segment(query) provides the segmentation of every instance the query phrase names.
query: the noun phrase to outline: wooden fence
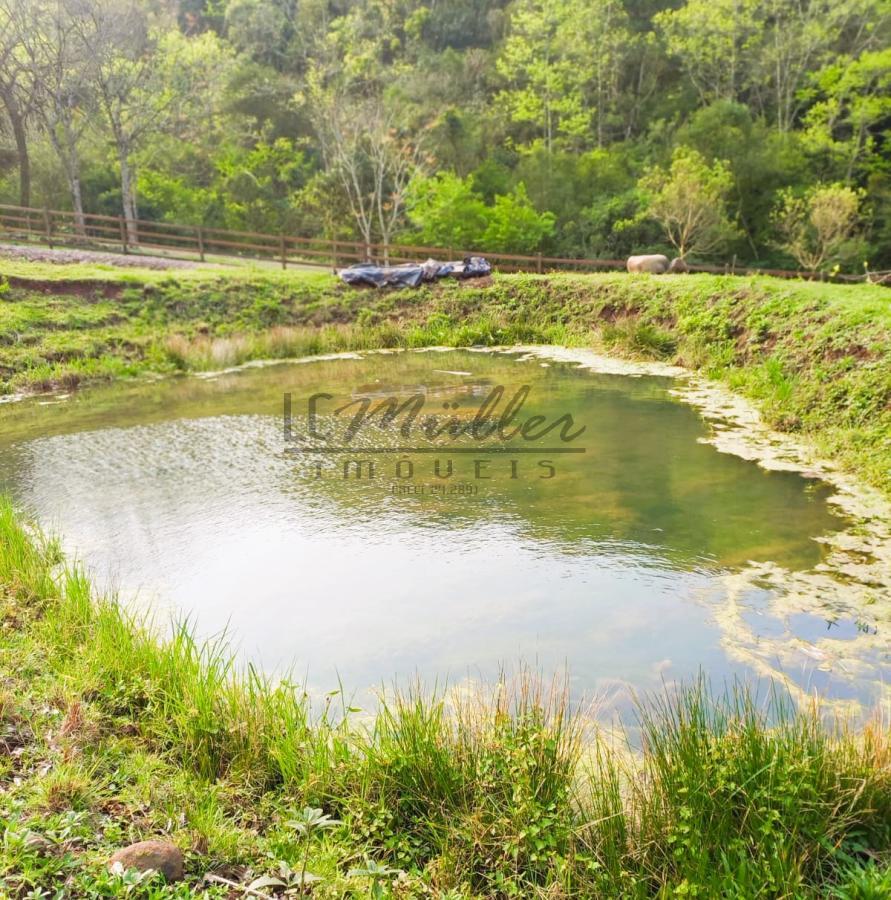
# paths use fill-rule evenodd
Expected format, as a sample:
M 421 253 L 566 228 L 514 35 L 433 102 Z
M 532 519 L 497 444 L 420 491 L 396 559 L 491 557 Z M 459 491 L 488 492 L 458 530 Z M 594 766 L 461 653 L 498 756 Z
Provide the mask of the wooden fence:
M 598 271 L 625 269 L 625 259 L 570 258 L 485 252 L 462 249 L 398 244 L 365 244 L 361 242 L 232 230 L 145 220 L 139 220 L 128 229 L 124 218 L 88 213 L 78 222 L 74 212 L 0 204 L 0 241 L 39 243 L 50 246 L 97 248 L 129 255 L 161 250 L 166 257 L 205 260 L 210 256 L 273 261 L 286 268 L 290 265 L 312 265 L 335 269 L 365 260 L 395 264 L 421 261 L 431 257 L 439 259 L 459 259 L 469 256 L 485 256 L 498 272 Z M 735 257 L 732 263 L 721 266 L 691 265 L 690 271 L 723 274 L 766 274 L 779 277 L 845 281 L 864 281 L 866 276 L 840 275 L 736 266 Z

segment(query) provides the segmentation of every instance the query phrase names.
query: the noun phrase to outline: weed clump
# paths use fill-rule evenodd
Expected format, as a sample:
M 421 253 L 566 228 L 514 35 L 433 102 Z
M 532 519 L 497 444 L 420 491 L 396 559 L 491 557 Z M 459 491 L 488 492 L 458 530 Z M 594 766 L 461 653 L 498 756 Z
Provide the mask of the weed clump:
M 373 720 L 357 719 L 333 702 L 318 710 L 300 686 L 237 667 L 223 642 L 199 643 L 185 624 L 164 640 L 150 622 L 130 615 L 112 600 L 96 597 L 83 571 L 62 561 L 56 544 L 21 523 L 7 500 L 0 500 L 0 594 L 32 611 L 0 631 L 0 654 L 19 663 L 6 677 L 0 704 L 0 750 L 16 751 L 0 769 L 0 816 L 7 834 L 0 852 L 0 876 L 14 897 L 68 885 L 74 896 L 117 896 L 110 874 L 89 862 L 125 841 L 172 833 L 188 852 L 190 877 L 196 885 L 212 866 L 247 866 L 245 880 L 210 882 L 302 891 L 325 897 L 372 889 L 376 896 L 523 897 L 799 896 L 886 897 L 891 853 L 891 742 L 881 722 L 858 731 L 825 721 L 816 705 L 798 709 L 777 689 L 765 701 L 742 687 L 714 693 L 703 680 L 641 703 L 639 738 L 600 736 L 568 701 L 564 684 L 545 686 L 531 674 L 501 681 L 491 692 L 426 692 L 418 685 L 384 694 Z M 180 896 L 148 881 L 153 897 Z

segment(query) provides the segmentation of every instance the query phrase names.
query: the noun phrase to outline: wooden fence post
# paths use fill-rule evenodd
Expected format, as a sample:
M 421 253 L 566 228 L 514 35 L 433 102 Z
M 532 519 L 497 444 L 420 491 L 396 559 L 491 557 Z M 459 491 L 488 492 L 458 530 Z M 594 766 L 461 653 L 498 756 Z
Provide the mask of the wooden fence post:
M 201 226 L 197 226 L 197 239 L 199 254 L 200 261 L 205 262 L 205 255 L 203 234 L 203 230 Z
M 280 254 L 282 269 L 286 269 L 287 265 L 286 246 L 285 237 L 282 233 L 280 236 Z
M 125 255 L 128 254 L 128 238 L 125 223 L 123 217 L 118 217 L 120 237 L 122 247 L 122 251 Z
M 536 259 L 536 269 L 538 274 L 541 274 L 543 270 L 542 261 L 542 252 L 538 252 Z
M 333 251 L 333 270 L 335 275 L 338 267 L 338 241 L 334 240 L 332 245 Z
M 50 217 L 48 209 L 45 207 L 43 211 L 45 234 L 48 245 L 50 249 L 53 249 L 52 233 L 52 229 Z

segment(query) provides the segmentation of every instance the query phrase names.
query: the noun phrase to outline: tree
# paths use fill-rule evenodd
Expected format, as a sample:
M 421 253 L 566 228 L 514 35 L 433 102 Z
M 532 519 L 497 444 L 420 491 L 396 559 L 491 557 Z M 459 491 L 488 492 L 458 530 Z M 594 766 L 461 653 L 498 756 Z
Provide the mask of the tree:
M 653 20 L 663 33 L 669 52 L 680 60 L 682 66 L 698 93 L 702 104 L 718 100 L 736 100 L 747 83 L 750 66 L 751 41 L 757 27 L 755 0 L 689 0 L 682 7 L 657 14 Z
M 280 137 L 270 145 L 261 140 L 248 150 L 237 146 L 227 148 L 216 160 L 216 170 L 221 179 L 219 191 L 225 199 L 227 208 L 237 215 L 240 225 L 256 231 L 288 231 L 292 233 L 300 227 L 305 205 L 300 195 L 312 175 L 312 167 L 304 152 L 296 148 L 294 142 Z
M 417 236 L 422 243 L 454 249 L 467 249 L 480 246 L 489 221 L 488 209 L 482 197 L 474 191 L 469 179 L 462 179 L 451 173 L 443 172 L 429 178 L 417 177 L 413 180 L 409 194 L 408 210 L 411 221 L 418 229 Z
M 16 0 L 0 0 L 0 102 L 5 110 L 14 137 L 19 175 L 19 206 L 30 207 L 31 185 L 31 171 L 27 132 L 27 120 L 32 110 L 35 93 L 37 87 L 23 50 L 23 42 L 27 33 L 27 25 Z
M 229 58 L 212 34 L 207 33 L 191 39 L 185 37 L 164 19 L 153 19 L 144 6 L 135 0 L 122 3 L 111 0 L 70 0 L 74 13 L 75 30 L 87 63 L 87 71 L 111 136 L 119 168 L 122 206 L 129 243 L 138 244 L 136 176 L 136 155 L 147 143 L 168 132 L 188 131 L 193 117 L 200 114 L 204 98 L 212 94 L 212 86 L 225 75 Z
M 73 207 L 76 226 L 83 229 L 84 211 L 124 214 L 129 241 L 137 242 L 136 218 L 282 232 L 388 244 L 402 228 L 433 244 L 497 247 L 504 251 L 543 247 L 560 256 L 619 255 L 662 240 L 663 228 L 689 252 L 708 252 L 733 235 L 732 221 L 746 238 L 733 248 L 755 262 L 780 261 L 773 207 L 779 190 L 840 182 L 869 193 L 863 213 L 871 263 L 891 267 L 891 168 L 888 164 L 891 9 L 885 0 L 360 0 L 0 0 L 0 202 L 20 204 L 39 192 L 53 206 Z M 672 152 L 679 147 L 699 151 L 706 169 L 691 164 L 672 171 Z M 662 163 L 665 184 L 647 176 L 651 164 Z M 730 193 L 719 190 L 725 173 L 733 175 Z M 672 178 L 689 182 L 669 197 Z M 651 201 L 660 221 L 640 212 Z M 688 222 L 668 214 L 684 205 Z M 721 196 L 711 208 L 709 191 Z
M 297 3 L 292 0 L 230 0 L 225 6 L 225 20 L 226 36 L 238 50 L 254 61 L 270 66 L 279 71 L 288 64 L 291 49 L 290 45 L 295 33 L 295 20 L 297 13 Z
M 82 190 L 80 145 L 85 132 L 97 110 L 86 74 L 88 65 L 76 35 L 76 24 L 66 4 L 24 0 L 19 5 L 23 26 L 22 44 L 32 71 L 32 76 L 39 87 L 36 109 L 42 125 L 57 155 L 68 183 L 74 215 L 75 230 L 80 234 L 86 233 Z
M 696 111 L 673 136 L 677 143 L 699 151 L 707 161 L 722 160 L 733 174 L 733 190 L 727 198 L 727 207 L 733 221 L 738 223 L 750 247 L 753 258 L 759 259 L 759 248 L 773 240 L 772 215 L 776 191 L 798 180 L 808 169 L 808 160 L 798 135 L 781 134 L 762 117 L 754 118 L 748 106 L 734 101 L 717 101 Z
M 878 45 L 887 26 L 888 14 L 880 9 L 881 0 L 688 0 L 680 8 L 658 13 L 653 19 L 664 36 L 669 53 L 678 60 L 704 104 L 719 100 L 744 100 L 775 122 L 779 132 L 790 132 L 805 105 L 804 89 L 809 73 L 823 66 L 842 46 L 854 57 L 867 48 Z
M 576 14 L 580 7 L 571 0 L 520 0 L 511 17 L 511 30 L 501 49 L 496 64 L 499 73 L 509 84 L 496 98 L 496 103 L 504 106 L 512 122 L 533 126 L 535 136 L 543 139 L 548 153 L 552 152 L 556 135 L 583 137 L 590 129 L 591 111 L 587 104 L 583 88 L 590 76 L 590 59 L 575 52 L 579 45 Z
M 384 259 L 388 260 L 388 247 L 403 214 L 408 186 L 420 167 L 422 150 L 420 138 L 410 136 L 397 126 L 396 120 L 378 96 L 365 97 L 353 95 L 340 88 L 325 88 L 317 80 L 312 83 L 311 104 L 313 119 L 326 167 L 335 175 L 347 200 L 356 226 L 365 245 L 366 256 L 370 256 L 374 235 L 378 235 L 384 248 Z
M 623 67 L 634 41 L 628 26 L 628 16 L 622 3 L 617 0 L 595 0 L 583 6 L 582 26 L 578 33 L 593 60 L 593 96 L 595 112 L 597 147 L 604 147 L 614 118 L 618 124 L 622 119 L 621 110 L 620 81 Z
M 855 237 L 859 222 L 862 193 L 840 184 L 816 185 L 801 196 L 788 189 L 780 192 L 775 217 L 775 222 L 780 235 L 780 246 L 792 255 L 803 268 L 813 272 L 818 270 L 827 262 L 833 260 L 846 243 Z
M 839 47 L 844 46 L 853 57 L 882 39 L 882 24 L 887 27 L 888 13 L 881 10 L 881 0 L 766 0 L 758 5 L 761 23 L 755 84 L 764 86 L 766 97 L 772 97 L 773 113 L 778 130 L 785 133 L 792 129 L 805 104 L 806 96 L 802 90 L 808 80 L 808 73 L 824 66 Z M 766 98 L 761 107 L 767 109 Z
M 540 213 L 535 210 L 528 198 L 524 184 L 520 183 L 510 194 L 496 196 L 491 213 L 490 221 L 483 236 L 483 245 L 486 250 L 493 251 L 529 253 L 540 249 L 543 240 L 553 234 L 555 221 L 554 213 L 546 212 Z
M 726 199 L 733 186 L 732 174 L 721 160 L 709 165 L 699 152 L 685 147 L 675 149 L 670 169 L 666 171 L 660 168 L 651 169 L 638 183 L 645 197 L 646 214 L 661 225 L 666 236 L 682 259 L 691 253 L 707 255 L 738 234 L 726 211 Z
M 883 168 L 884 162 L 880 149 L 891 113 L 891 49 L 864 52 L 857 60 L 842 58 L 825 67 L 813 76 L 815 101 L 804 117 L 806 142 L 810 151 L 827 157 L 844 181 L 850 182 L 860 169 Z
M 152 83 L 157 64 L 157 35 L 153 33 L 145 8 L 133 0 L 117 5 L 110 0 L 70 0 L 73 24 L 79 51 L 87 62 L 87 73 L 112 137 L 119 168 L 122 210 L 125 221 L 128 243 L 138 244 L 136 188 L 132 157 L 139 139 L 154 123 L 152 112 L 158 100 Z
M 491 205 L 487 205 L 482 196 L 473 189 L 470 179 L 461 179 L 452 173 L 441 173 L 432 178 L 416 178 L 412 185 L 409 212 L 410 220 L 420 229 L 418 237 L 426 243 L 456 250 L 480 250 L 524 253 L 538 250 L 544 240 L 554 233 L 555 217 L 551 212 L 538 213 L 529 199 L 524 184 L 520 182 L 511 192 L 495 195 Z

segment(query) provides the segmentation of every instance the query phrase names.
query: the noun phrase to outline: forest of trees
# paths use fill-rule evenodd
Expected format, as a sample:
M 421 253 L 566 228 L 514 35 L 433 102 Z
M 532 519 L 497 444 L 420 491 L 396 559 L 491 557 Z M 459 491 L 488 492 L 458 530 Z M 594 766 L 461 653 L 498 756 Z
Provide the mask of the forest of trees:
M 237 229 L 383 242 L 401 240 L 446 247 L 598 258 L 661 250 L 701 260 L 729 259 L 811 269 L 891 269 L 891 10 L 886 0 L 303 0 L 0 0 L 0 202 Z

